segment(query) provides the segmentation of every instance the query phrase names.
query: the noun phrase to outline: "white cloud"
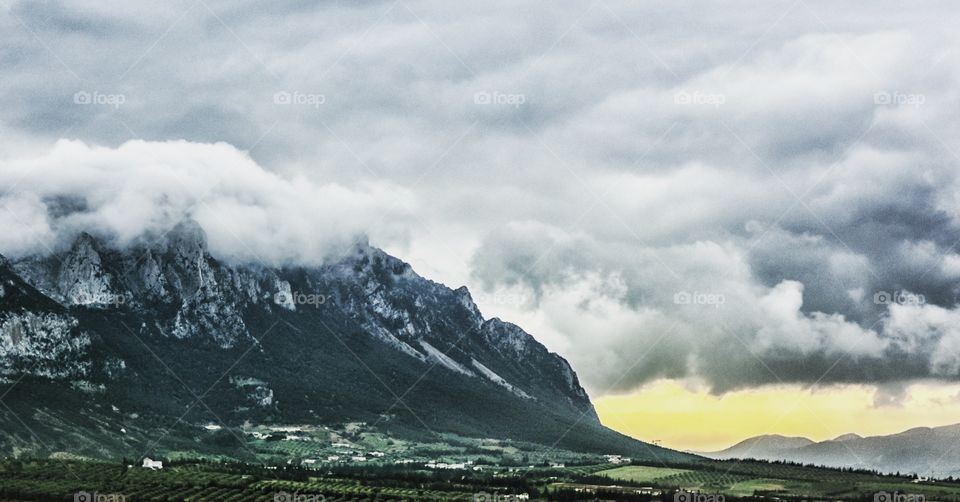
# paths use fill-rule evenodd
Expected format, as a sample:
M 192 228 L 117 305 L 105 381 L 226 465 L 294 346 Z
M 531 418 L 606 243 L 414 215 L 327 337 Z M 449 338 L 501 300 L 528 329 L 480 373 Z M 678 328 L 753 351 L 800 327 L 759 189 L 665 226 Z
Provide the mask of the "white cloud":
M 9 187 L 13 195 L 1 198 L 4 227 L 15 231 L 3 233 L 0 252 L 15 256 L 33 252 L 46 253 L 83 230 L 103 235 L 121 247 L 141 239 L 156 239 L 183 219 L 192 216 L 207 232 L 211 249 L 219 258 L 244 262 L 257 261 L 273 263 L 319 263 L 331 249 L 368 232 L 385 239 L 402 237 L 402 225 L 390 228 L 417 206 L 413 195 L 405 189 L 381 183 L 367 183 L 351 188 L 334 183 L 315 182 L 303 177 L 287 179 L 263 169 L 246 154 L 227 144 L 202 144 L 183 141 L 165 142 L 130 141 L 117 148 L 90 146 L 78 141 L 59 141 L 51 151 L 39 157 L 8 160 L 0 163 L 0 186 Z M 382 217 L 388 209 L 393 216 L 390 222 Z

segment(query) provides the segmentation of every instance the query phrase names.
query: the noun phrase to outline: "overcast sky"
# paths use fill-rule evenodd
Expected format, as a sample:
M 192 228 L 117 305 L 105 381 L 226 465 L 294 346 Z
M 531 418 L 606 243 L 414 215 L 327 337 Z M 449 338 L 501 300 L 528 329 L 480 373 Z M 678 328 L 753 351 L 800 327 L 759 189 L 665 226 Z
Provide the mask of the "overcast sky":
M 162 230 L 188 214 L 206 227 L 214 253 L 227 260 L 317 264 L 331 245 L 361 232 L 435 281 L 470 286 L 483 312 L 517 322 L 571 361 L 594 395 L 628 391 L 657 378 L 695 379 L 717 392 L 774 383 L 880 382 L 895 395 L 904 381 L 923 378 L 956 381 L 960 375 L 960 311 L 955 306 L 960 275 L 958 200 L 960 55 L 955 4 L 931 2 L 919 10 L 893 1 L 864 5 L 842 2 L 626 2 L 272 1 L 73 2 L 48 1 L 3 2 L 0 25 L 0 252 L 13 257 L 50 250 L 77 229 L 93 229 L 122 245 L 145 231 Z

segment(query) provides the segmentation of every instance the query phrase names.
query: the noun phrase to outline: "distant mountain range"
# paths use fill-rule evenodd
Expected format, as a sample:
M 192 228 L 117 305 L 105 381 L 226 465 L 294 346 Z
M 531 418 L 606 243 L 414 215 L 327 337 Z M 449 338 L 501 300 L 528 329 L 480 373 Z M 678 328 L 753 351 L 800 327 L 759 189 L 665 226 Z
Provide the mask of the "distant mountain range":
M 483 438 L 508 438 L 578 451 L 625 454 L 636 458 L 687 459 L 688 455 L 642 443 L 602 426 L 572 367 L 516 325 L 482 316 L 466 288 L 452 289 L 418 276 L 408 264 L 360 241 L 316 267 L 227 264 L 210 254 L 203 229 L 188 220 L 165 235 L 120 250 L 89 234 L 79 234 L 69 247 L 47 255 L 0 261 L 0 448 L 5 453 L 67 453 L 95 457 L 142 454 L 145 449 L 218 451 L 218 445 L 201 444 L 189 434 L 203 424 L 327 424 L 364 421 L 401 436 L 430 441 L 443 432 Z
M 960 424 L 939 427 L 918 427 L 894 435 L 865 437 L 854 434 L 845 434 L 828 441 L 816 442 L 806 438 L 775 435 L 758 436 L 744 440 L 724 450 L 699 454 L 713 459 L 744 459 L 779 460 L 833 467 L 846 467 L 868 469 L 889 473 L 914 474 L 944 478 L 949 477 L 960 477 Z

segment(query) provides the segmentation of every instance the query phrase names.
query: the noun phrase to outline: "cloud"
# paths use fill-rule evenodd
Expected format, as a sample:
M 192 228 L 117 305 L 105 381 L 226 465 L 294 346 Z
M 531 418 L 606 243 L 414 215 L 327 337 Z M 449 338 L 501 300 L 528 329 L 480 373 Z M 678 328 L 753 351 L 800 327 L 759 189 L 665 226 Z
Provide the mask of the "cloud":
M 214 250 L 231 260 L 316 262 L 332 244 L 361 232 L 436 279 L 476 289 L 484 313 L 515 319 L 569 359 L 594 392 L 630 389 L 659 377 L 700 378 L 717 391 L 785 381 L 883 383 L 922 377 L 957 379 L 952 320 L 960 291 L 957 156 L 959 59 L 953 11 L 938 7 L 904 10 L 898 3 L 754 5 L 704 2 L 695 9 L 672 3 L 489 2 L 454 8 L 438 0 L 351 3 L 233 2 L 146 4 L 15 1 L 0 18 L 4 78 L 0 83 L 0 177 L 1 251 L 15 255 L 58 245 L 63 235 L 95 226 L 121 246 L 143 234 L 161 232 L 188 211 L 207 228 Z M 906 299 L 905 292 L 924 297 L 921 305 L 889 305 L 876 295 Z M 677 293 L 690 294 L 690 304 L 675 303 Z
M 811 294 L 801 281 L 785 278 L 769 286 L 756 273 L 751 254 L 743 249 L 750 241 L 728 238 L 723 244 L 708 241 L 659 247 L 606 243 L 530 223 L 508 226 L 487 238 L 474 257 L 474 271 L 489 290 L 532 296 L 535 307 L 525 307 L 535 315 L 518 314 L 535 333 L 539 331 L 564 351 L 597 393 L 624 392 L 660 378 L 700 380 L 716 393 L 765 384 L 873 383 L 892 388 L 901 382 L 926 378 L 958 380 L 960 363 L 956 356 L 958 307 L 927 304 L 925 296 L 901 289 L 880 297 L 839 289 L 833 293 L 844 302 L 821 302 L 835 311 L 812 310 L 807 304 Z M 821 277 L 852 277 L 872 283 L 863 269 L 866 258 L 836 249 L 819 237 L 794 237 L 794 252 L 811 255 L 810 262 L 826 268 Z M 877 311 L 874 318 L 861 315 L 868 310 Z M 788 247 L 792 240 L 774 236 Z M 830 286 L 811 281 L 826 291 Z
M 292 263 L 319 263 L 333 249 L 365 233 L 384 229 L 383 239 L 401 238 L 380 215 L 389 208 L 397 219 L 415 209 L 416 201 L 407 190 L 375 182 L 351 188 L 334 183 L 318 183 L 302 177 L 287 179 L 260 168 L 247 154 L 225 143 L 205 144 L 182 141 L 162 142 L 129 141 L 117 148 L 91 146 L 77 141 L 60 141 L 47 153 L 39 157 L 8 160 L 0 163 L 0 186 L 7 195 L 0 198 L 0 219 L 4 228 L 11 229 L 0 237 L 0 251 L 13 257 L 29 254 L 46 254 L 70 241 L 78 232 L 85 231 L 101 235 L 118 247 L 162 236 L 185 218 L 195 218 L 208 233 L 211 251 L 219 258 L 241 262 Z

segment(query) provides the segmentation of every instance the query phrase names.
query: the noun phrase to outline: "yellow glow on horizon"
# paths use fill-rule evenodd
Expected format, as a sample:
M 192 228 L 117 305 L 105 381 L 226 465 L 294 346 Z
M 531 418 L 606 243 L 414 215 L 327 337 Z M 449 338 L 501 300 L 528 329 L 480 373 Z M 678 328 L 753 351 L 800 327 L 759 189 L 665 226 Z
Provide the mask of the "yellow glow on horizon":
M 874 406 L 875 387 L 862 385 L 838 385 L 808 389 L 797 386 L 771 386 L 714 396 L 703 390 L 691 388 L 678 381 L 661 380 L 628 395 L 602 397 L 595 400 L 597 412 L 605 425 L 630 436 L 649 442 L 660 441 L 663 446 L 676 449 L 707 452 L 721 450 L 749 437 L 766 434 L 807 437 L 816 441 L 831 439 L 842 434 L 855 433 L 864 436 L 894 434 L 914 427 L 947 425 L 960 422 L 960 385 L 928 382 L 914 383 L 907 388 L 905 399 L 898 405 Z

